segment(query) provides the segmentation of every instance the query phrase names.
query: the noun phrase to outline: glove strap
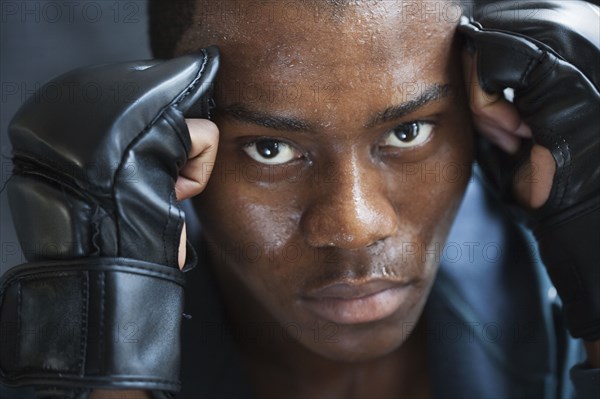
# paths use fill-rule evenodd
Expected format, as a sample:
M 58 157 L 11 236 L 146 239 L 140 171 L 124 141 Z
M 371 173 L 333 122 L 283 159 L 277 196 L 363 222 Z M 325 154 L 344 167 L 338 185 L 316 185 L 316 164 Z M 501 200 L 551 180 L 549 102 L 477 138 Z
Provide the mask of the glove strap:
M 175 268 L 136 260 L 119 258 L 87 258 L 70 261 L 55 261 L 24 264 L 10 269 L 0 281 L 0 382 L 13 386 L 160 390 L 179 391 L 180 322 L 183 310 L 183 273 Z

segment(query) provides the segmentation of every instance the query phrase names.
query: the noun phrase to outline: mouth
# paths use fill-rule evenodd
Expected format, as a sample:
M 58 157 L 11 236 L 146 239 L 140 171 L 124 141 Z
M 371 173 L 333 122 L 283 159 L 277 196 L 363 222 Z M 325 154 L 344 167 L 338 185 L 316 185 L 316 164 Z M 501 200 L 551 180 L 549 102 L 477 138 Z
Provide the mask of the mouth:
M 320 317 L 337 324 L 348 325 L 366 323 L 384 319 L 395 313 L 409 297 L 411 284 L 407 283 L 388 280 L 372 280 L 365 283 L 336 283 L 311 291 L 301 299 L 303 304 L 312 312 Z

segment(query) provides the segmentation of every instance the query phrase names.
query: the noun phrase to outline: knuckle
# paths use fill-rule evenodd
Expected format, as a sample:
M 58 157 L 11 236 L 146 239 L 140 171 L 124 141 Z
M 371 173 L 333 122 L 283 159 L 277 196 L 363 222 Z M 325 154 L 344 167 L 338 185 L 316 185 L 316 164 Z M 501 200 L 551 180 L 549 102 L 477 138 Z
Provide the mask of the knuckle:
M 217 126 L 213 121 L 206 119 L 202 119 L 198 121 L 202 124 L 202 129 L 209 133 L 214 134 L 218 134 L 219 130 Z
M 478 117 L 482 117 L 485 116 L 485 113 L 480 105 L 476 100 L 472 98 L 469 102 L 469 107 L 471 111 L 474 115 Z

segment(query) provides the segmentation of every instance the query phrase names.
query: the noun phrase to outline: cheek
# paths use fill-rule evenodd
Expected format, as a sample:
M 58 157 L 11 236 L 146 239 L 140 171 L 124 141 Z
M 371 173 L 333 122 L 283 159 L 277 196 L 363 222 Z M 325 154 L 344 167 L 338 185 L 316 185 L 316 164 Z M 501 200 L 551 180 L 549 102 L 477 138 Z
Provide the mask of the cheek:
M 257 183 L 254 173 L 246 173 L 240 164 L 223 157 L 217 160 L 212 176 L 204 192 L 193 200 L 201 223 L 203 234 L 210 245 L 209 249 L 214 263 L 226 265 L 252 287 L 275 288 L 294 280 L 295 263 L 299 258 L 299 252 L 305 250 L 296 244 L 300 214 L 292 189 L 297 190 L 301 188 L 293 187 L 285 191 L 278 191 L 277 196 Z
M 395 199 L 395 205 L 401 226 L 399 236 L 402 245 L 421 259 L 432 260 L 423 266 L 432 266 L 439 261 L 439 253 L 442 249 L 471 175 L 473 156 L 473 134 L 465 113 L 458 109 L 455 116 L 445 123 L 452 129 L 445 129 L 435 151 L 426 158 L 417 162 L 397 164 L 393 174 L 387 178 L 391 193 L 390 197 Z

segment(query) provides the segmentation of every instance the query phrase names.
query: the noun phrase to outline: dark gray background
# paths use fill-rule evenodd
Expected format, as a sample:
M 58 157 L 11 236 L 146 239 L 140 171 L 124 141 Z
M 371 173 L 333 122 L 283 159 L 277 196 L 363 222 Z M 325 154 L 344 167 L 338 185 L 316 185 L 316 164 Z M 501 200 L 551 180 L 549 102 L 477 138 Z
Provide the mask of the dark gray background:
M 16 1 L 0 0 L 0 174 L 3 187 L 12 170 L 10 145 L 7 135 L 7 127 L 12 117 L 19 107 L 34 90 L 52 77 L 82 65 L 112 61 L 150 58 L 147 24 L 146 2 L 138 0 L 100 0 L 96 1 L 74 0 L 51 1 L 47 0 Z M 4 190 L 0 196 L 0 274 L 9 267 L 26 261 L 21 252 L 9 211 L 6 194 Z

